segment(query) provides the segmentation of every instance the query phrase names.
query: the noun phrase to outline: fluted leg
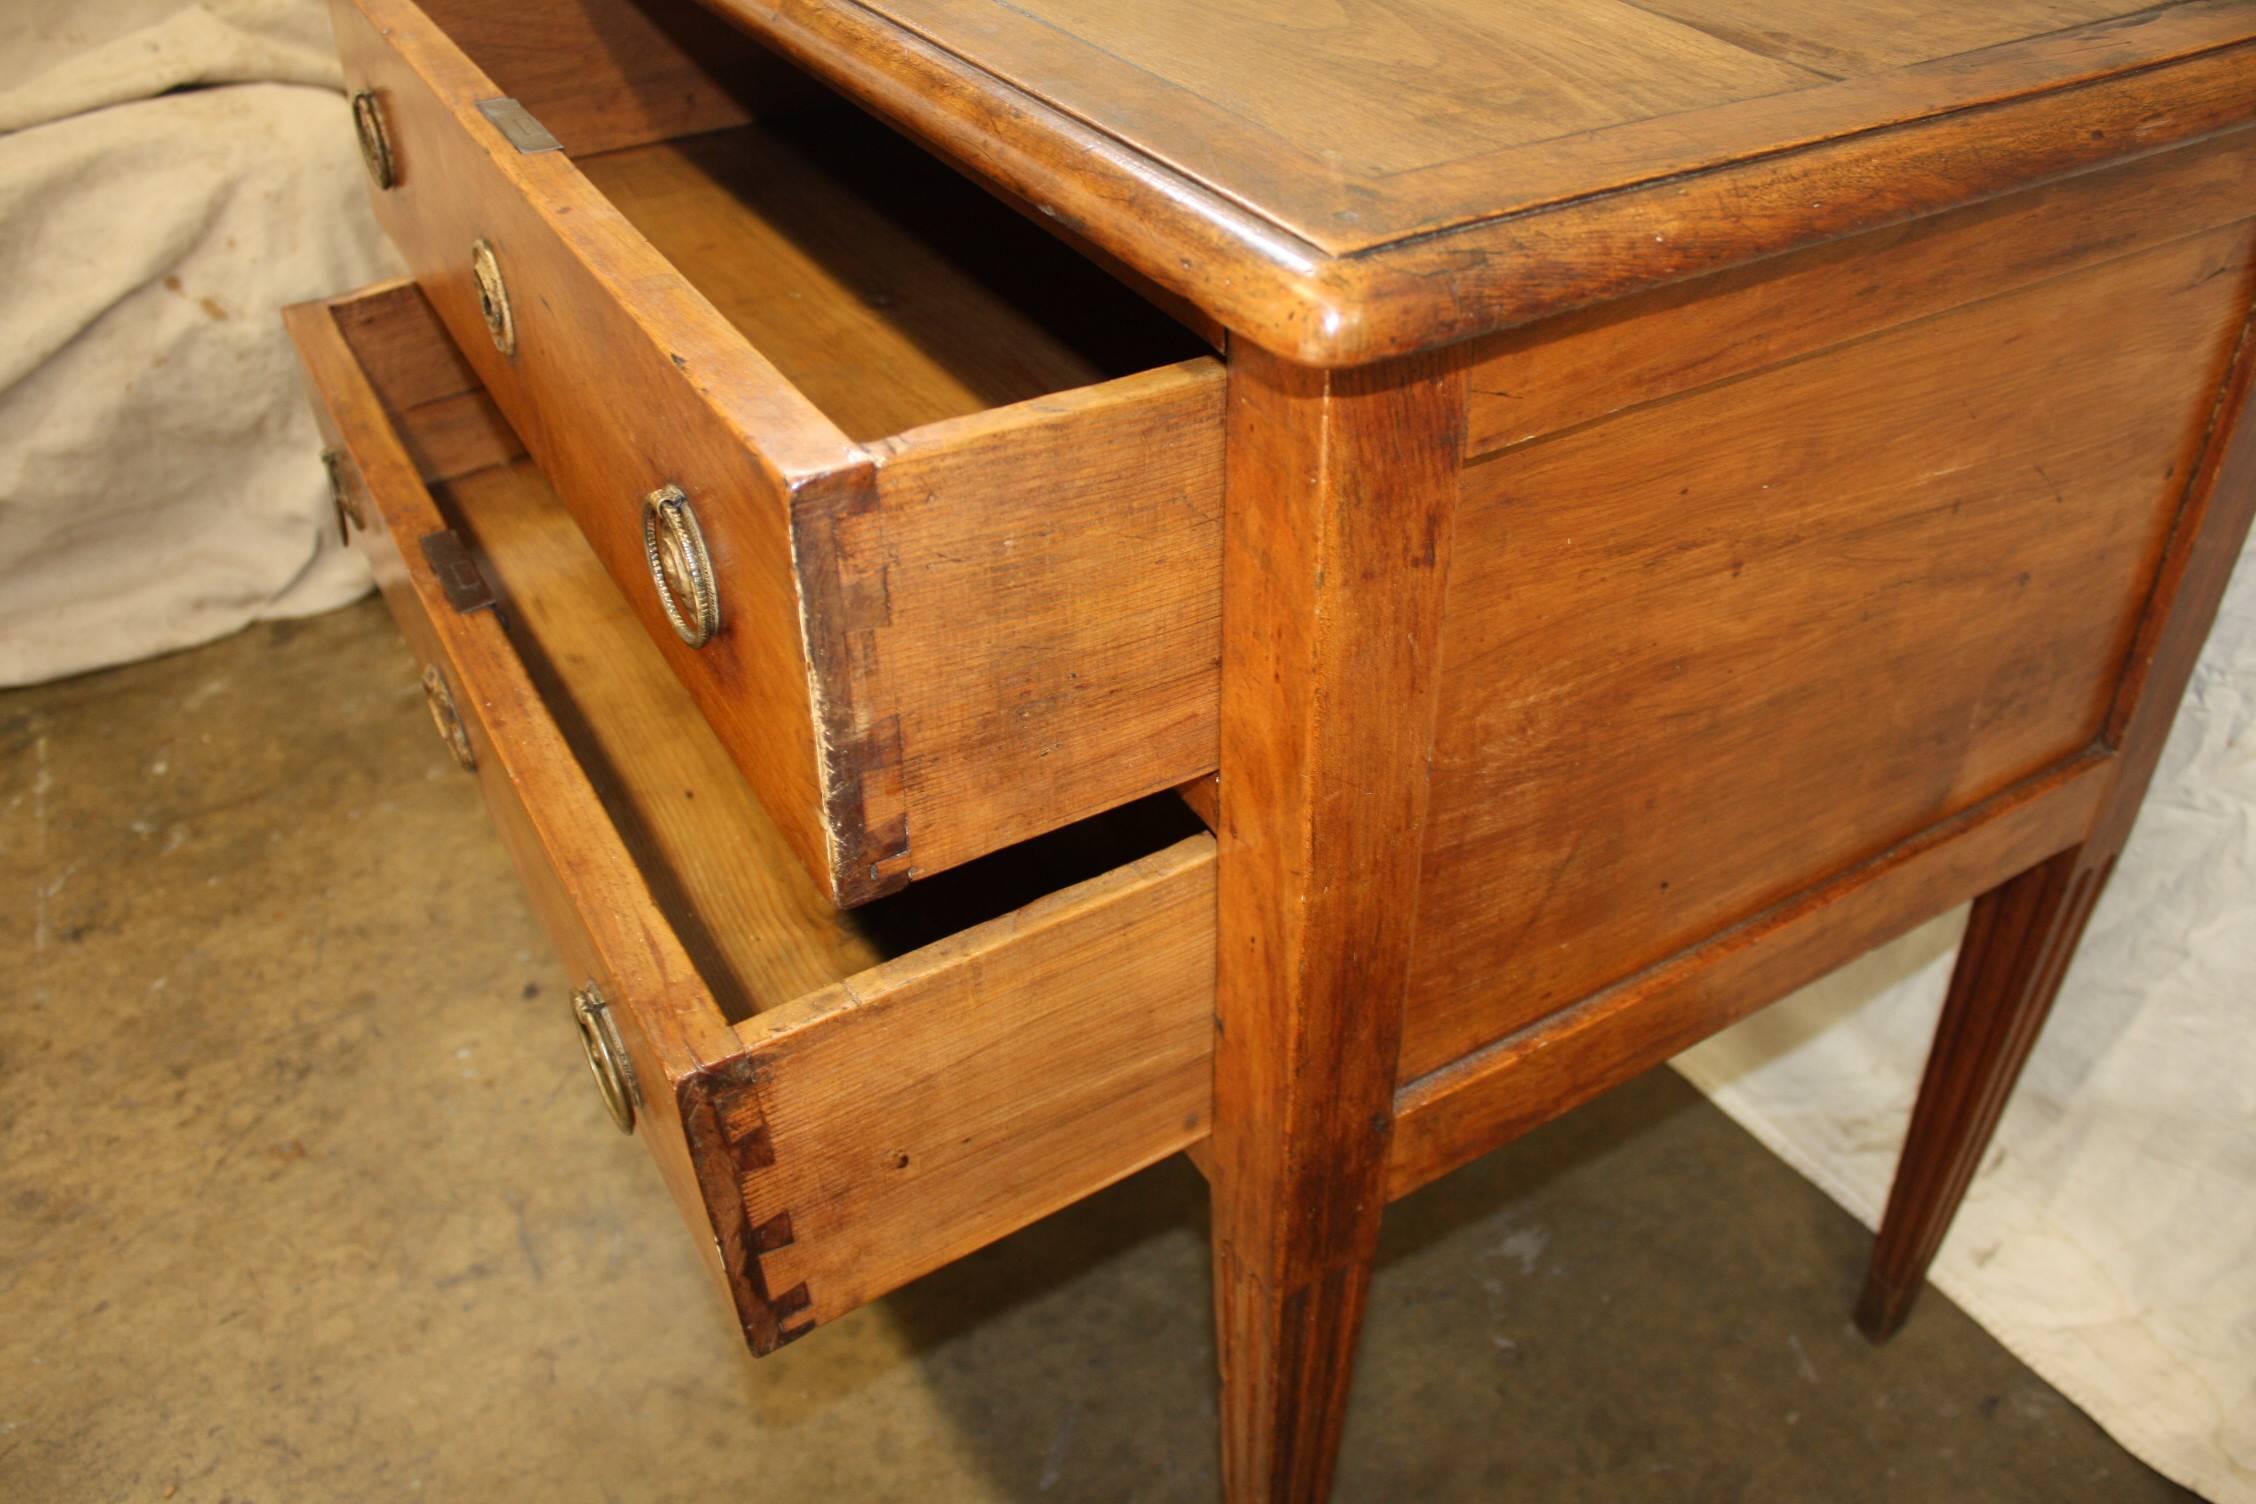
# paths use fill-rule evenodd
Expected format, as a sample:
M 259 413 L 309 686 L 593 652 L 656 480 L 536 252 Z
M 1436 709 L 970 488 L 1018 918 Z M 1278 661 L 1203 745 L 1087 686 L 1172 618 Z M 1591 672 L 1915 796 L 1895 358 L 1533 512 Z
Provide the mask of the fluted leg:
M 1874 1341 L 1884 1341 L 1902 1325 L 1992 1137 L 2006 1102 L 2034 1044 L 2113 862 L 2086 863 L 2087 846 L 2062 853 L 1983 895 L 1974 905 L 1943 1010 L 1856 1316 L 1859 1327 Z

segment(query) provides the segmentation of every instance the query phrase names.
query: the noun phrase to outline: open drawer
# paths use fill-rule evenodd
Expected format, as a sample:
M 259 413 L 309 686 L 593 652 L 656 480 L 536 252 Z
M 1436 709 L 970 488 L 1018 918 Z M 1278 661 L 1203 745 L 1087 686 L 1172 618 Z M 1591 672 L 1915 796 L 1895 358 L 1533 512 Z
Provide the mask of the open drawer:
M 1209 771 L 1216 764 L 1223 369 L 1198 336 L 1063 243 L 900 137 L 827 96 L 715 20 L 669 0 L 334 0 L 334 20 L 378 214 L 449 330 L 797 854 L 833 901 L 846 906 Z
M 412 282 L 288 312 L 332 456 L 341 512 L 417 657 L 439 732 L 480 783 L 491 813 L 570 970 L 583 1045 L 613 1115 L 647 1141 L 761 1352 L 1205 1136 L 1209 1105 L 1215 934 L 1213 841 L 1172 795 L 1148 798 L 846 913 L 819 893 L 443 331 Z

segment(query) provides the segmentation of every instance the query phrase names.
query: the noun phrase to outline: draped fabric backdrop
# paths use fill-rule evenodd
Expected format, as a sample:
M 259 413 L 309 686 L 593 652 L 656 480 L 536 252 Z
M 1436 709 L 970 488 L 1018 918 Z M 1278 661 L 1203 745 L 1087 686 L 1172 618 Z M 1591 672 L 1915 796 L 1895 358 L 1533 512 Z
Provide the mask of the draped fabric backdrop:
M 277 318 L 283 304 L 351 288 L 396 270 L 369 213 L 325 8 L 313 0 L 6 0 L 0 12 L 0 685 L 31 682 L 209 641 L 262 616 L 306 614 L 340 605 L 367 589 L 366 568 L 335 539 L 317 435 Z
M 342 291 L 397 271 L 369 216 L 321 0 L 10 0 L 0 11 L 0 507 L 0 683 L 31 682 L 206 641 L 261 616 L 321 611 L 365 590 L 365 570 L 335 542 L 315 433 L 276 314 L 283 303 Z M 2152 800 L 1935 1275 L 1943 1289 L 2145 1460 L 2218 1501 L 2256 1501 L 2256 642 L 2256 566 L 2245 566 L 2178 726 Z M 1955 942 L 1955 919 L 1933 926 L 1684 1056 L 1677 1066 L 1768 1144 L 1868 1223 L 1881 1205 Z

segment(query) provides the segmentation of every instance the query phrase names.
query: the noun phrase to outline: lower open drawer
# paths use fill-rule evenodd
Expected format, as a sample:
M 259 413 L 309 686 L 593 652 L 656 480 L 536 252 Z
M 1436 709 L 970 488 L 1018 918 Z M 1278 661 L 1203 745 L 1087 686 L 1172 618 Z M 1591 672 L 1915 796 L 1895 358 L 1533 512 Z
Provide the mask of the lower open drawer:
M 1168 795 L 1006 850 L 846 914 L 819 892 L 410 282 L 289 310 L 290 328 L 309 371 L 344 514 L 414 652 L 441 736 L 478 779 L 495 822 L 569 968 L 582 1040 L 613 1116 L 644 1137 L 727 1289 L 752 1347 L 762 1352 L 1205 1136 L 1209 1106 L 1215 935 L 1213 839 Z

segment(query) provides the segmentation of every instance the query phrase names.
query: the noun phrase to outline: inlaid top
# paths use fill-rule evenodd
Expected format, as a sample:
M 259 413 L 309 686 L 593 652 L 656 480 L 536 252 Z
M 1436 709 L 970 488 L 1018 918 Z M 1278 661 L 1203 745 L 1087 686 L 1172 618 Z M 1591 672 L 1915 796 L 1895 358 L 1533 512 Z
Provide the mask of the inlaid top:
M 1258 342 L 1322 363 L 1344 363 L 1460 337 L 1601 297 L 1945 206 L 2247 121 L 2256 109 L 2256 0 L 2196 0 L 2139 9 L 2122 0 L 1360 0 L 706 0 L 863 99 Z

